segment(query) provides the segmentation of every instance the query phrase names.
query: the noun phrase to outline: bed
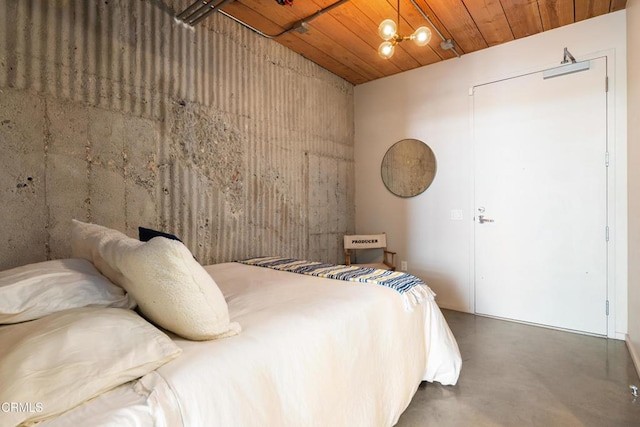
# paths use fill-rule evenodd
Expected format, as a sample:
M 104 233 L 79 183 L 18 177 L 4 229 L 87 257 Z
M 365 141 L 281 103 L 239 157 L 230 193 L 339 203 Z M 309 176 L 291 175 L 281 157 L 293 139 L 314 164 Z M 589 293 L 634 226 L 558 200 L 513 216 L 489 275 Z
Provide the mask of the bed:
M 125 285 L 126 293 L 120 294 L 113 288 L 115 303 L 85 304 L 43 314 L 39 318 L 0 326 L 0 349 L 8 328 L 25 327 L 40 322 L 34 329 L 40 330 L 73 315 L 84 316 L 89 323 L 79 336 L 92 342 L 89 354 L 101 353 L 100 343 L 107 342 L 105 353 L 126 346 L 128 338 L 135 344 L 150 341 L 143 352 L 160 353 L 124 369 L 128 374 L 123 377 L 121 368 L 111 376 L 119 377 L 71 399 L 60 398 L 61 393 L 93 378 L 110 377 L 103 367 L 62 377 L 63 385 L 36 397 L 33 390 L 17 390 L 14 397 L 0 391 L 1 426 L 39 421 L 37 425 L 49 427 L 78 425 L 111 426 L 390 426 L 395 424 L 410 402 L 421 381 L 436 381 L 446 385 L 456 384 L 462 361 L 455 340 L 433 297 L 416 302 L 408 309 L 402 295 L 388 287 L 299 274 L 235 262 L 207 266 L 201 269 L 217 287 L 227 309 L 207 324 L 219 323 L 212 331 L 197 331 L 197 337 L 156 318 L 150 305 L 139 304 L 144 297 L 124 276 L 131 275 L 124 263 L 135 255 L 121 256 L 123 241 L 136 251 L 143 247 L 118 235 L 119 250 L 113 252 L 113 233 L 102 230 L 96 239 L 83 237 L 91 244 L 80 249 L 90 260 L 79 258 L 74 260 L 85 268 L 101 266 L 97 274 L 109 284 Z M 145 324 L 108 326 L 126 316 L 127 322 L 141 322 Z M 169 295 L 181 310 L 186 310 L 178 295 Z M 139 314 L 131 309 L 134 301 L 146 310 Z M 197 269 L 185 255 L 181 261 L 191 269 Z M 103 315 L 105 328 L 92 324 Z M 107 337 L 93 334 L 93 329 L 106 330 Z M 76 227 L 89 228 L 95 237 L 96 228 L 81 223 Z M 7 368 L 7 359 L 0 350 L 0 362 Z M 151 286 L 157 285 L 163 278 L 153 277 Z M 0 374 L 10 376 L 7 370 L 0 365 Z M 169 323 L 180 315 L 177 311 L 169 317 Z M 55 406 L 61 399 L 68 408 Z M 162 334 L 149 340 L 145 334 Z M 45 351 L 47 363 L 53 350 Z M 3 276 L 0 272 L 0 296 Z

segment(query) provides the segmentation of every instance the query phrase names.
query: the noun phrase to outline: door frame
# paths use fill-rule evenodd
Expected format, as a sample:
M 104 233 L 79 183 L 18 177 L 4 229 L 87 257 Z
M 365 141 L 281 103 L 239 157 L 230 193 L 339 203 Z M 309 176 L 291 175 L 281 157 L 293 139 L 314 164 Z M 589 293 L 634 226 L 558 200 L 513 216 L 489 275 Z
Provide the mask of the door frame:
M 616 281 L 619 266 L 617 262 L 617 214 L 616 171 L 615 108 L 615 53 L 614 49 L 610 49 L 576 57 L 578 61 L 591 60 L 601 58 L 605 58 L 606 73 L 608 81 L 608 88 L 606 96 L 606 143 L 609 163 L 606 180 L 607 196 L 607 208 L 606 213 L 609 230 L 609 238 L 607 246 L 607 278 L 606 291 L 609 311 L 607 318 L 607 337 L 624 340 L 625 334 L 616 332 L 617 302 L 616 296 L 618 287 Z M 476 292 L 475 273 L 475 178 L 476 174 L 475 153 L 476 142 L 474 135 L 474 87 L 481 86 L 536 73 L 540 73 L 546 69 L 558 67 L 560 63 L 554 63 L 510 73 L 472 83 L 469 87 L 469 138 L 471 142 L 471 166 L 469 200 L 468 206 L 469 218 L 469 233 L 470 237 L 469 254 L 470 265 L 469 274 L 469 306 L 476 315 L 475 296 Z M 565 330 L 555 326 L 535 325 L 554 329 Z M 589 334 L 571 330 L 575 333 Z M 526 324 L 528 322 L 512 321 Z

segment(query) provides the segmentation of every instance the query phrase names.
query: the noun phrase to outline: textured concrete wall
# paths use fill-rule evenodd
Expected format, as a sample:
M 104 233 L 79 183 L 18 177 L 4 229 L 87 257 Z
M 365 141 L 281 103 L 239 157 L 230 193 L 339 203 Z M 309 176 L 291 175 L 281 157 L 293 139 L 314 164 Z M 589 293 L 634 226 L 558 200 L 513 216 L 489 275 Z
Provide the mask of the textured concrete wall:
M 274 42 L 262 38 L 221 15 L 212 16 L 193 31 L 177 25 L 168 11 L 181 11 L 191 1 L 0 0 L 0 212 L 1 222 L 0 269 L 69 255 L 70 219 L 75 218 L 116 228 L 135 238 L 139 224 L 178 234 L 203 264 L 263 254 L 274 254 L 333 262 L 341 261 L 341 235 L 354 230 L 353 86 Z

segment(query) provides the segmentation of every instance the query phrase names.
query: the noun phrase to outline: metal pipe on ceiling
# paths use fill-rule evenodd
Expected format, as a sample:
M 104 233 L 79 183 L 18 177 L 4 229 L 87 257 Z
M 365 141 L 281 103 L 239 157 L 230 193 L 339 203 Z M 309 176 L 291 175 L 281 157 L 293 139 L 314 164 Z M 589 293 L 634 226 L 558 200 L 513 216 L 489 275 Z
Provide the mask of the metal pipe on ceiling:
M 293 24 L 288 28 L 277 34 L 267 34 L 233 16 L 221 9 L 225 5 L 236 0 L 223 0 L 216 5 L 212 5 L 212 0 L 197 0 L 185 10 L 177 15 L 176 18 L 181 20 L 192 26 L 194 26 L 212 13 L 216 11 L 220 13 L 261 36 L 270 39 L 274 39 L 282 36 L 295 30 L 301 33 L 308 32 L 307 27 L 308 23 L 326 13 L 350 1 L 351 0 L 340 0 Z M 444 50 L 452 50 L 457 57 L 461 56 L 456 50 L 454 40 L 445 38 L 429 17 L 414 0 L 410 0 L 413 5 L 434 30 L 442 40 L 440 47 Z M 191 19 L 195 16 L 197 18 Z
M 189 25 L 194 26 L 214 12 L 229 3 L 230 3 L 236 0 L 223 0 L 216 4 L 215 5 L 213 0 L 197 0 L 182 12 L 176 15 L 176 19 L 181 20 Z
M 223 0 L 223 1 L 219 3 L 215 6 L 210 8 L 210 10 L 206 12 L 202 15 L 190 23 L 190 24 L 194 26 L 199 22 L 214 12 L 227 4 L 231 3 L 232 2 L 236 0 Z
M 332 4 L 301 20 L 296 22 L 288 28 L 277 34 L 270 35 L 263 32 L 250 25 L 245 23 L 222 10 L 218 10 L 220 13 L 245 27 L 266 38 L 270 39 L 274 39 L 284 35 L 292 31 L 296 30 L 302 33 L 306 33 L 308 23 L 322 15 L 345 3 L 349 2 L 351 0 L 340 0 Z
M 220 13 L 230 19 L 231 19 L 237 23 L 263 37 L 271 39 L 276 37 L 267 34 L 248 24 L 238 19 L 233 16 L 222 10 L 219 10 L 219 14 Z
M 461 56 L 457 51 L 455 47 L 455 43 L 453 39 L 446 39 L 444 36 L 433 23 L 430 19 L 428 15 L 424 12 L 414 0 L 410 0 L 414 6 L 435 31 L 442 40 L 440 47 L 444 50 L 451 50 L 455 53 L 458 58 Z
M 201 8 L 203 4 L 205 6 L 211 1 L 209 0 L 196 0 L 196 1 L 184 10 L 175 16 L 178 19 L 184 19 L 186 16 L 191 14 L 194 10 L 200 6 Z

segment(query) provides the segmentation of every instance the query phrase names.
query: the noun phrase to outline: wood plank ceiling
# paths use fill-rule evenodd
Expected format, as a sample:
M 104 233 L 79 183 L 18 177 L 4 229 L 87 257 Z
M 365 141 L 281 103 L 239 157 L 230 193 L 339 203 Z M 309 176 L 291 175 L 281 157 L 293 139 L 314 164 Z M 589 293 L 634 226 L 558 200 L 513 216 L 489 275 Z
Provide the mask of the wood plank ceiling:
M 440 48 L 441 39 L 434 30 L 429 46 L 419 47 L 408 41 L 397 45 L 394 56 L 386 60 L 378 57 L 377 50 L 381 40 L 377 33 L 378 24 L 386 18 L 397 19 L 398 1 L 400 10 L 399 34 L 410 35 L 418 26 L 429 25 L 410 0 L 349 0 L 308 22 L 306 34 L 294 30 L 274 39 L 280 43 L 355 85 L 456 57 L 453 51 Z M 627 0 L 414 0 L 446 39 L 453 39 L 457 53 L 462 55 L 625 8 Z M 267 35 L 279 34 L 323 9 L 335 4 L 339 0 L 292 0 L 290 5 L 282 5 L 276 0 L 228 0 L 224 4 L 219 0 L 200 0 L 199 3 L 218 4 L 223 12 Z M 184 0 L 184 8 L 194 3 Z M 209 25 L 204 18 L 198 25 Z

